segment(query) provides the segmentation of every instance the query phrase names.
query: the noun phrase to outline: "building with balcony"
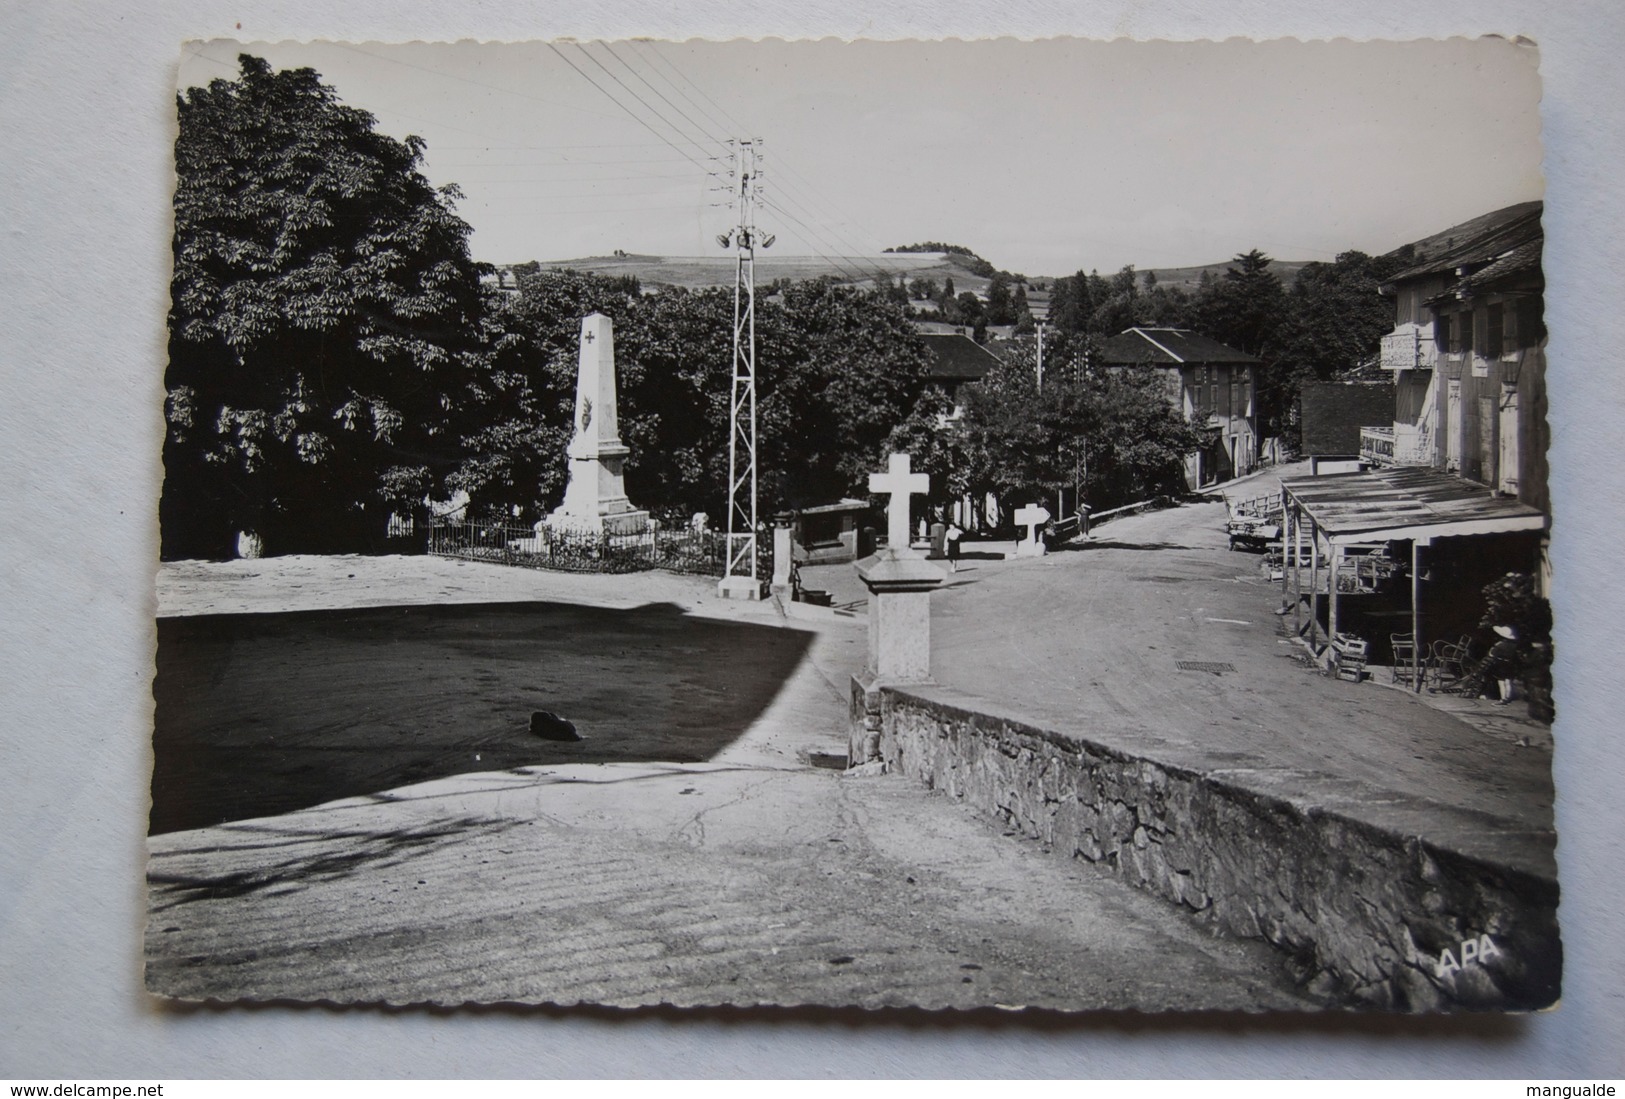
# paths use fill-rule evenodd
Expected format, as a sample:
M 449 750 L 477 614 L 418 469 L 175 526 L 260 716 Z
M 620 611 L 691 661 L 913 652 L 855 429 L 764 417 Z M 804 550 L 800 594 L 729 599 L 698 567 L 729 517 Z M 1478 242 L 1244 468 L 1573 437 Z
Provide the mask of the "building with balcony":
M 1494 639 L 1482 626 L 1486 585 L 1516 571 L 1534 577 L 1541 595 L 1550 593 L 1547 537 L 1550 521 L 1544 348 L 1541 202 L 1498 210 L 1407 246 L 1410 263 L 1381 288 L 1395 303 L 1395 328 L 1381 341 L 1380 364 L 1395 381 L 1392 421 L 1361 426 L 1359 451 L 1369 471 L 1286 480 L 1282 490 L 1285 568 L 1283 609 L 1291 608 L 1298 631 L 1328 661 L 1341 645 L 1354 645 L 1378 662 L 1412 663 L 1405 679 L 1421 690 L 1424 662 L 1441 647 L 1477 659 Z
M 1541 202 L 1519 204 L 1470 221 L 1410 245 L 1415 263 L 1394 275 L 1382 289 L 1395 302 L 1395 327 L 1380 343 L 1380 365 L 1395 380 L 1395 406 L 1392 424 L 1369 425 L 1362 433 L 1361 455 L 1375 464 L 1433 466 L 1545 511 L 1549 507 L 1544 349 Z

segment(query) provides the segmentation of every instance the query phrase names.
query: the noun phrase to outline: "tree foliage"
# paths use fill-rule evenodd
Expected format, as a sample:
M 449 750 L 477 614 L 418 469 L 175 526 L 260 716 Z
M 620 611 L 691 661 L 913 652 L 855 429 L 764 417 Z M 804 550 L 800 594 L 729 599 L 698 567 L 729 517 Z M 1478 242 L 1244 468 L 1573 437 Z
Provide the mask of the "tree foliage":
M 423 144 L 414 137 L 402 142 L 376 132 L 371 114 L 343 105 L 312 69 L 275 72 L 260 58 L 243 55 L 240 78 L 190 90 L 178 98 L 177 174 L 163 513 L 165 555 L 220 553 L 237 529 L 258 533 L 275 550 L 332 548 L 382 536 L 389 511 L 421 499 L 456 462 L 461 412 L 486 386 L 479 265 L 468 256 L 468 226 L 452 212 L 453 191 L 436 191 L 418 170 Z
M 580 317 L 598 310 L 614 321 L 621 435 L 632 451 L 626 466 L 627 489 L 637 502 L 673 516 L 694 511 L 720 512 L 726 501 L 733 303 L 731 291 L 669 289 L 646 296 L 626 295 L 599 278 L 564 270 L 525 275 L 499 322 L 505 334 L 496 361 L 504 385 L 503 416 L 470 438 L 463 466 L 451 479 L 481 510 L 537 517 L 558 503 L 565 485 L 563 454 L 570 432 Z M 764 509 L 825 503 L 846 495 L 861 494 L 893 428 L 909 418 L 924 388 L 926 363 L 924 345 L 900 308 L 885 294 L 860 291 L 820 280 L 786 285 L 771 302 L 759 300 L 756 313 L 759 497 Z
M 1287 307 L 1273 340 L 1273 350 L 1298 382 L 1309 380 L 1327 381 L 1352 373 L 1371 359 L 1383 335 L 1393 328 L 1394 304 L 1379 294 L 1379 286 L 1406 263 L 1397 257 L 1372 257 L 1355 250 L 1338 255 L 1333 263 L 1309 263 L 1301 269 L 1288 296 Z
M 1046 498 L 1082 479 L 1087 500 L 1097 508 L 1183 491 L 1183 459 L 1203 443 L 1203 433 L 1169 401 L 1164 382 L 1153 370 L 1136 368 L 1088 369 L 1047 354 L 1043 388 L 1038 386 L 1032 345 L 1023 341 L 977 384 L 967 388 L 963 449 L 969 464 L 969 490 L 991 493 L 1006 501 Z

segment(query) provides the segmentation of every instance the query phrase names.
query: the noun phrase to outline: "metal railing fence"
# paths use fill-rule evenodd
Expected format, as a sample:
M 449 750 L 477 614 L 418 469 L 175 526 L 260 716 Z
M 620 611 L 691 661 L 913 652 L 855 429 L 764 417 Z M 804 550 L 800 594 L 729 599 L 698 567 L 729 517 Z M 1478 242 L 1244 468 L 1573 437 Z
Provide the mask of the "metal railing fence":
M 662 570 L 685 574 L 722 577 L 726 566 L 726 535 L 709 529 L 666 528 L 654 523 L 639 531 L 624 534 L 588 529 L 573 530 L 544 527 L 539 531 L 529 526 L 469 520 L 460 521 L 434 520 L 429 526 L 426 550 L 429 555 L 534 568 L 574 572 L 617 573 Z M 771 537 L 765 532 L 758 539 L 758 576 L 765 581 L 771 576 L 771 556 L 762 552 L 763 545 L 771 546 Z

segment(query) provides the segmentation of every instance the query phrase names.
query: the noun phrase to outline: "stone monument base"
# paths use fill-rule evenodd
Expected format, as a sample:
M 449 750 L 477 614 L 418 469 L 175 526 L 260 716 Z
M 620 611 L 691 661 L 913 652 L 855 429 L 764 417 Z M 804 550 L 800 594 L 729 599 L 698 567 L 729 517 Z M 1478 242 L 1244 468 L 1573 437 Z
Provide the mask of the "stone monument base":
M 718 596 L 727 599 L 756 601 L 763 598 L 763 586 L 761 581 L 747 576 L 730 576 L 722 579 L 718 585 Z
M 613 536 L 634 535 L 644 533 L 651 527 L 649 511 L 632 509 L 599 514 L 582 515 L 559 510 L 551 513 L 537 525 L 537 534 L 586 535 L 607 534 Z

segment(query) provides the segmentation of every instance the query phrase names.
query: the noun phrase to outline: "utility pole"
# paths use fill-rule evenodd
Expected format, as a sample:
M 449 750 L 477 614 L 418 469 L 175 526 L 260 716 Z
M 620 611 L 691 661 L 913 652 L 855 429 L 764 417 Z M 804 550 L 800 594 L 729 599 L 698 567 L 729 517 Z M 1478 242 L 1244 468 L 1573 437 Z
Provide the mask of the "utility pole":
M 736 262 L 729 432 L 729 497 L 727 512 L 725 573 L 718 587 L 720 597 L 753 600 L 761 598 L 763 585 L 758 575 L 757 444 L 754 265 L 756 244 L 755 213 L 758 184 L 759 140 L 742 139 L 737 142 L 734 160 L 733 202 L 738 217 L 735 229 L 718 237 L 719 244 L 735 249 Z M 771 234 L 761 242 L 764 248 L 772 244 Z
M 1041 320 L 1037 326 L 1037 345 L 1036 376 L 1037 388 L 1041 393 L 1043 381 L 1043 347 L 1044 325 Z

